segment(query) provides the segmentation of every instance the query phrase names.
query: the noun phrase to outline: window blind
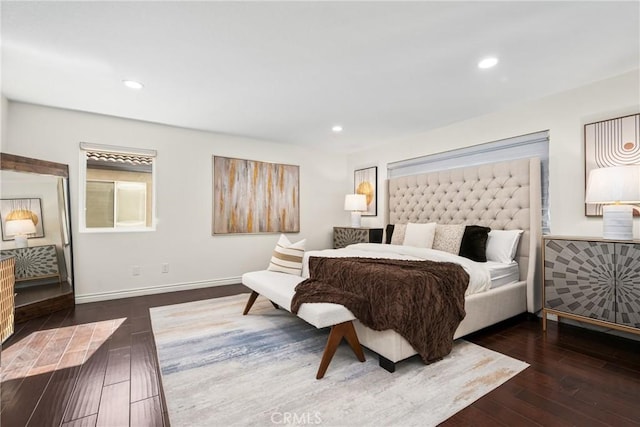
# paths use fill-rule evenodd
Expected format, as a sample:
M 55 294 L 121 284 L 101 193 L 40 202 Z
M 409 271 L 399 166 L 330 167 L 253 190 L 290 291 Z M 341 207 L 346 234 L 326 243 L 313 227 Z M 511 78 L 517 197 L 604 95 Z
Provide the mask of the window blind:
M 549 130 L 532 133 L 495 141 L 406 160 L 389 163 L 387 167 L 387 176 L 390 178 L 445 170 L 463 167 L 472 166 L 524 158 L 536 157 L 540 158 L 541 166 L 541 180 L 542 232 L 547 235 L 550 231 L 550 216 L 548 191 L 549 183 Z

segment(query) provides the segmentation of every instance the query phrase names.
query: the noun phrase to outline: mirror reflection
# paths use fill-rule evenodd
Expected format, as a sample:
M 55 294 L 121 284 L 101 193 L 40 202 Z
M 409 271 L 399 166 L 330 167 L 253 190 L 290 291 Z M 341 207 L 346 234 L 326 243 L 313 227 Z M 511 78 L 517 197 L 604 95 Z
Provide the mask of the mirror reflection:
M 73 283 L 68 210 L 68 185 L 67 178 L 52 175 L 8 170 L 0 170 L 0 216 L 2 228 L 2 240 L 0 244 L 2 255 L 13 255 L 15 259 L 15 307 L 17 308 L 73 293 Z

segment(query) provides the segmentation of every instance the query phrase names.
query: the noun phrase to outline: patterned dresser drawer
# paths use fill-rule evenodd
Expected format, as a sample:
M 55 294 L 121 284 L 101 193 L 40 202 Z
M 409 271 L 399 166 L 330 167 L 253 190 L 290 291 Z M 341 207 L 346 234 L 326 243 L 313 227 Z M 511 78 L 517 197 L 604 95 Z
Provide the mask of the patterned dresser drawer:
M 640 242 L 545 236 L 543 240 L 544 275 L 543 286 L 543 327 L 546 327 L 546 313 L 636 333 L 640 333 Z
M 382 243 L 383 233 L 383 228 L 364 228 L 342 227 L 334 227 L 334 248 L 342 248 L 351 244 L 358 243 Z
M 17 282 L 29 280 L 49 278 L 56 278 L 59 283 L 61 281 L 57 254 L 56 245 L 43 245 L 23 248 L 9 249 L 1 251 L 3 255 L 13 255 L 15 258 L 15 281 Z

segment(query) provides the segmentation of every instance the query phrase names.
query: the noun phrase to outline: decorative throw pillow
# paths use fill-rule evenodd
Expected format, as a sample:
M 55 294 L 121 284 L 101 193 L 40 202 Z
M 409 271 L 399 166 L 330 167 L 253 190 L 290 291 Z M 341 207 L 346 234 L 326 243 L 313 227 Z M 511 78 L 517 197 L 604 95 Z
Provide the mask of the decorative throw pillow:
M 465 228 L 460 247 L 459 255 L 478 262 L 486 262 L 487 260 L 486 250 L 488 235 L 491 230 L 490 228 L 476 225 L 467 225 Z
M 486 254 L 488 260 L 503 263 L 510 263 L 514 260 L 518 245 L 519 239 L 524 230 L 491 230 L 488 235 Z
M 403 245 L 424 248 L 432 248 L 434 237 L 435 235 L 436 223 L 407 223 Z
M 301 273 L 305 248 L 306 238 L 295 243 L 291 243 L 283 233 L 279 239 L 273 252 L 270 263 L 267 270 L 296 275 L 300 275 Z
M 406 229 L 406 224 L 395 224 L 394 226 L 394 230 L 392 235 L 390 243 L 396 245 L 402 245 L 404 241 Z
M 394 224 L 387 224 L 385 231 L 385 243 L 387 244 L 391 244 L 392 237 L 394 230 Z
M 458 255 L 460 250 L 463 236 L 466 228 L 464 224 L 450 225 L 442 225 L 438 224 L 435 230 L 435 234 L 432 248 L 442 251 Z

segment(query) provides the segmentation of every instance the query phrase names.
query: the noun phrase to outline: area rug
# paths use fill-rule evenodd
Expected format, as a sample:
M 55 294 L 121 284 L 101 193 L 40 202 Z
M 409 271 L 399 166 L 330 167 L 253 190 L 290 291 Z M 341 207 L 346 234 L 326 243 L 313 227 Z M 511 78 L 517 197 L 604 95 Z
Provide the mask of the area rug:
M 260 296 L 247 317 L 241 314 L 248 296 L 244 295 L 152 308 L 151 316 L 170 421 L 172 426 L 263 426 L 267 425 L 378 426 L 429 426 L 438 424 L 505 382 L 527 367 L 525 363 L 465 341 L 457 340 L 451 354 L 437 363 L 425 366 L 420 360 L 410 359 L 398 364 L 395 374 L 379 368 L 376 355 L 365 349 L 366 362 L 360 363 L 345 342 L 340 346 L 323 379 L 317 381 L 315 377 L 329 330 L 319 330 L 284 310 L 278 310 Z

